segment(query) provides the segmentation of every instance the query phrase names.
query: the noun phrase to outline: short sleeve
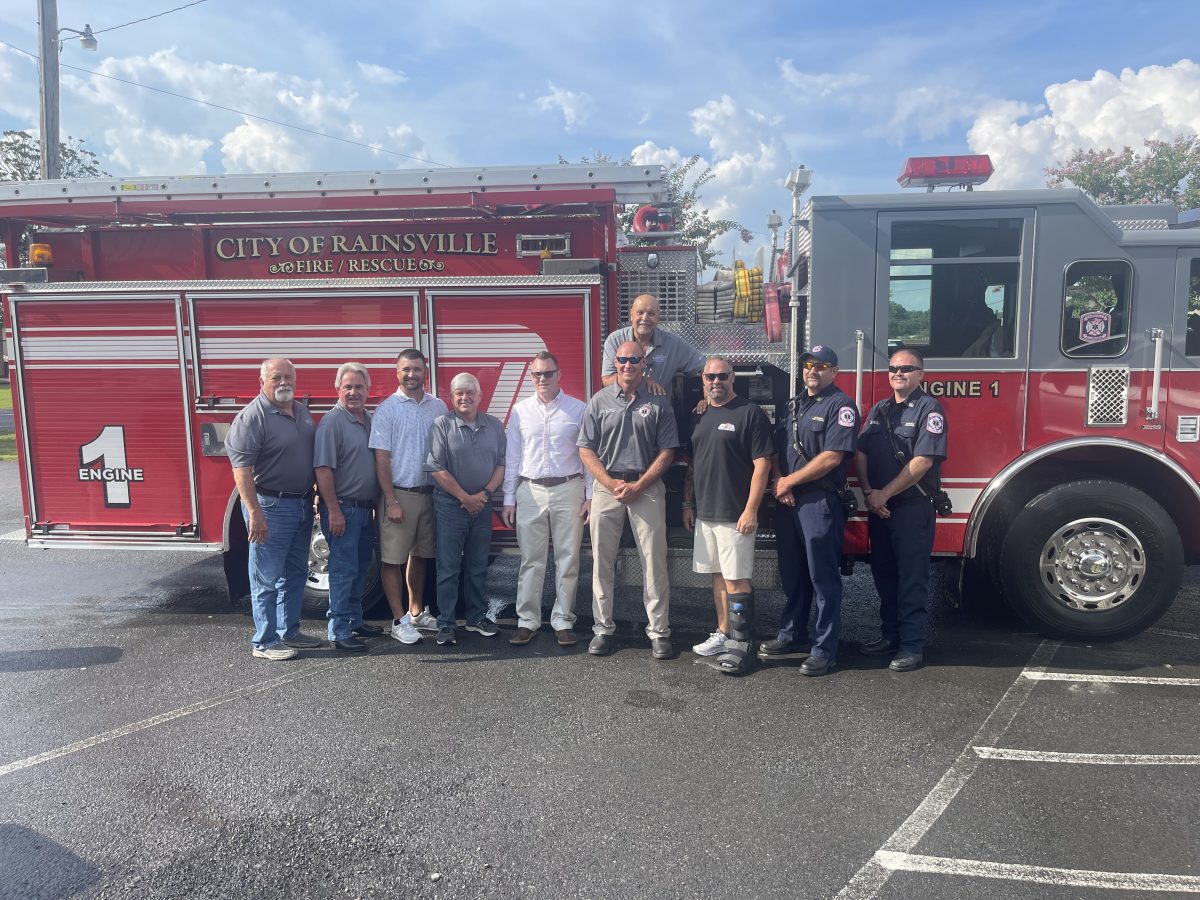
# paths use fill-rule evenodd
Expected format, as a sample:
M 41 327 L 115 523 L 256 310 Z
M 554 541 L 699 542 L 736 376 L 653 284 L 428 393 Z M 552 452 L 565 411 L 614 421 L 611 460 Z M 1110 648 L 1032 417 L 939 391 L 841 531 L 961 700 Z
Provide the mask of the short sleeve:
M 265 436 L 264 424 L 260 419 L 247 415 L 248 407 L 238 413 L 230 427 L 225 440 L 225 449 L 232 466 L 236 468 L 253 467 L 257 461 L 258 455 L 262 448 Z
M 337 439 L 337 430 L 331 417 L 337 413 L 336 408 L 325 414 L 316 429 L 314 443 L 314 468 L 326 467 L 336 470 L 338 454 Z

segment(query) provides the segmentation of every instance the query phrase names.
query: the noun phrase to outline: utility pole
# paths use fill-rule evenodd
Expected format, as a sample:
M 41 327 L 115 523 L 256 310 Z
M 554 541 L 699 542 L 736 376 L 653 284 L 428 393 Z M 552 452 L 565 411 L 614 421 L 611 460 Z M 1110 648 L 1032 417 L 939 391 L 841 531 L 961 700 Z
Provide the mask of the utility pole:
M 40 125 L 41 151 L 40 174 L 42 179 L 57 179 L 61 177 L 61 156 L 59 136 L 59 77 L 57 0 L 38 0 L 39 12 Z

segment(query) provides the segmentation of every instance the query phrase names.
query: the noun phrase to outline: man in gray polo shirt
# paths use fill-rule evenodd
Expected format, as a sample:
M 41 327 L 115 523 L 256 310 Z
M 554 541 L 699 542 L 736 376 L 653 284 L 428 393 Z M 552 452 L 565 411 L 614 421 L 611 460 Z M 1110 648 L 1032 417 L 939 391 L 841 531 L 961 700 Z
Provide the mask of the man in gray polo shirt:
M 321 420 L 315 432 L 314 467 L 320 500 L 318 506 L 321 528 L 328 546 L 329 605 L 328 614 L 328 637 L 339 651 L 362 653 L 368 647 L 357 635 L 379 635 L 383 630 L 363 622 L 361 599 L 363 584 L 371 562 L 375 531 L 373 514 L 379 492 L 374 456 L 368 445 L 372 418 L 365 408 L 371 378 L 365 367 L 358 362 L 346 362 L 339 368 L 335 380 L 339 401 Z
M 321 640 L 302 634 L 299 629 L 303 592 L 307 577 L 313 515 L 312 503 L 314 424 L 308 408 L 294 399 L 297 372 L 290 361 L 281 358 L 265 359 L 260 368 L 260 394 L 236 415 L 225 441 L 248 530 L 251 597 L 255 630 L 252 655 L 273 661 L 293 658 L 297 649 L 321 647 Z
M 665 488 L 661 479 L 672 462 L 679 442 L 674 414 L 666 397 L 650 393 L 643 377 L 645 363 L 639 343 L 629 340 L 617 346 L 614 360 L 617 370 L 616 383 L 597 392 L 586 407 L 578 441 L 581 460 L 595 480 L 589 524 L 593 557 L 593 594 L 594 636 L 588 652 L 601 657 L 613 651 L 615 565 L 624 523 L 628 516 L 645 569 L 643 601 L 649 621 L 646 629 L 655 659 L 669 659 L 674 653 L 670 640 L 665 504 Z
M 704 364 L 704 356 L 697 349 L 673 333 L 659 330 L 660 306 L 658 299 L 648 293 L 636 297 L 630 309 L 631 326 L 615 330 L 606 338 L 603 350 L 602 381 L 607 386 L 615 383 L 618 371 L 614 362 L 618 349 L 625 341 L 636 341 L 640 346 L 639 355 L 646 361 L 643 382 L 648 393 L 654 395 L 665 395 L 670 405 L 678 375 L 698 375 Z
M 506 442 L 503 424 L 498 419 L 478 410 L 482 390 L 477 379 L 469 373 L 458 373 L 450 383 L 453 412 L 434 421 L 426 467 L 435 482 L 433 504 L 437 528 L 437 596 L 439 609 L 437 643 L 443 646 L 456 643 L 455 614 L 461 570 L 465 575 L 466 629 L 491 638 L 499 629 L 487 616 L 486 573 L 492 530 L 492 493 L 501 485 L 504 474 Z

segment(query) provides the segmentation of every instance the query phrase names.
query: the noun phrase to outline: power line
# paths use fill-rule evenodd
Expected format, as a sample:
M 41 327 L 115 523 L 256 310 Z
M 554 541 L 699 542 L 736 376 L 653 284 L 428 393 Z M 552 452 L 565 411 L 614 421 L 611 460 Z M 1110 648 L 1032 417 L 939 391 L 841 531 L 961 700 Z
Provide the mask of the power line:
M 131 21 L 120 25 L 93 31 L 94 35 L 108 32 L 163 16 L 206 2 L 208 0 L 195 0 L 193 2 L 156 14 Z
M 265 122 L 311 135 L 426 164 L 445 167 L 450 166 L 439 162 L 345 138 L 275 119 L 143 84 L 134 81 L 61 63 L 60 67 L 135 87 L 249 118 Z M 38 57 L 32 53 L 0 39 L 0 44 L 25 55 L 36 61 Z

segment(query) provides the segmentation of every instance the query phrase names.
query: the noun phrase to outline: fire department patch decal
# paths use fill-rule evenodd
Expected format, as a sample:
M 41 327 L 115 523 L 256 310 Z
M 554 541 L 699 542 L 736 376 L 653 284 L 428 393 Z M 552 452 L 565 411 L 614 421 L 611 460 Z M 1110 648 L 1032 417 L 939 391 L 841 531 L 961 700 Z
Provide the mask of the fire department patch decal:
M 927 418 L 926 423 L 926 430 L 932 434 L 940 434 L 944 432 L 945 424 L 943 415 L 935 412 L 930 414 Z
M 1079 321 L 1079 337 L 1081 341 L 1089 343 L 1107 340 L 1111 337 L 1112 318 L 1109 313 L 1102 311 L 1094 311 L 1081 314 Z
M 853 427 L 855 423 L 855 418 L 854 411 L 851 407 L 845 406 L 840 409 L 838 416 L 838 424 L 845 427 Z
M 652 411 L 652 406 L 649 404 L 643 404 L 638 410 L 639 415 L 644 418 L 649 417 Z

